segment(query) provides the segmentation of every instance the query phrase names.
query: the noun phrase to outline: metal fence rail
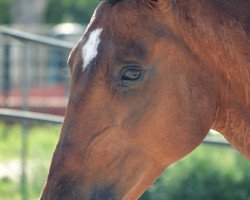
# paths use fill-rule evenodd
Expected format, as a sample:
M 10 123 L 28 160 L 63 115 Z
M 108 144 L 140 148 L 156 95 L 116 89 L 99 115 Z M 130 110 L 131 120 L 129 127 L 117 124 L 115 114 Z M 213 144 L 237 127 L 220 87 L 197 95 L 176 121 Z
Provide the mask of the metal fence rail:
M 0 26 L 0 34 L 14 38 L 20 41 L 29 42 L 35 43 L 38 44 L 46 45 L 70 50 L 71 49 L 75 46 L 74 45 L 73 43 L 47 37 L 21 31 L 9 28 L 4 26 Z
M 20 122 L 39 123 L 47 123 L 58 124 L 62 124 L 64 117 L 56 115 L 47 114 L 32 112 L 16 110 L 11 109 L 7 109 L 1 108 L 0 111 L 0 119 L 6 121 L 16 122 Z
M 203 140 L 203 143 L 209 145 L 213 145 L 223 147 L 231 147 L 231 146 L 228 142 L 216 140 L 217 139 L 209 139 L 207 138 Z
M 67 60 L 70 50 L 74 47 L 74 43 L 56 39 L 22 31 L 17 30 L 3 26 L 0 26 L 0 38 L 1 46 L 0 51 L 2 54 L 0 57 L 0 61 L 2 65 L 0 68 L 0 106 L 3 107 L 8 106 L 16 108 L 20 108 L 23 110 L 28 110 L 32 105 L 28 96 L 31 92 L 33 95 L 36 88 L 42 88 L 49 86 L 55 86 L 49 91 L 55 90 L 60 91 L 59 97 L 60 96 L 68 97 L 70 81 L 68 73 Z M 19 93 L 14 98 L 12 93 Z M 58 112 L 62 113 L 62 107 L 60 107 Z M 46 93 L 44 89 L 40 96 Z M 45 107 L 48 105 L 46 104 L 41 105 Z M 8 102 L 13 102 L 9 104 Z

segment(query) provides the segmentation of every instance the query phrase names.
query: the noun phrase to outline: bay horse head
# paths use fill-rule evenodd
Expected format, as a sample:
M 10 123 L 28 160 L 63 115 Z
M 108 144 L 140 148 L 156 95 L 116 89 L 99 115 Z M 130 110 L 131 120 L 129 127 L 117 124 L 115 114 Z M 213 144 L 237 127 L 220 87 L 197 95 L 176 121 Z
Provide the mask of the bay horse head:
M 59 141 L 55 151 L 47 181 L 41 199 L 46 200 L 82 199 L 86 200 L 137 199 L 156 179 L 165 168 L 188 154 L 200 144 L 211 128 L 221 131 L 228 141 L 244 155 L 250 159 L 250 108 L 249 104 L 250 100 L 249 41 L 249 23 L 246 19 L 249 14 L 249 0 L 238 0 L 243 3 L 231 6 L 225 1 L 142 0 L 111 0 L 101 2 L 96 10 L 88 27 L 82 38 L 70 54 L 69 63 L 72 78 L 69 102 Z

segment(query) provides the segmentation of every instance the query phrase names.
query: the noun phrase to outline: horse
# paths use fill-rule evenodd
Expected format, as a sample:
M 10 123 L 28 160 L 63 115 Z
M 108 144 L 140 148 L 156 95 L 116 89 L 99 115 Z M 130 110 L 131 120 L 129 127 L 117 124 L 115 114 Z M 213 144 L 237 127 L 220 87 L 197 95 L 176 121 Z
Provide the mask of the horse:
M 184 157 L 201 144 L 210 129 L 218 130 L 228 141 L 235 148 L 248 160 L 250 159 L 250 44 L 249 40 L 250 26 L 250 0 L 199 0 L 103 0 L 96 9 L 90 22 L 83 36 L 70 54 L 68 62 L 72 79 L 68 105 L 58 144 L 54 153 L 48 177 L 41 196 L 40 200 L 62 200 L 75 199 L 94 200 L 98 199 L 107 200 L 115 199 L 131 200 L 138 199 L 146 189 L 150 187 L 165 168 Z

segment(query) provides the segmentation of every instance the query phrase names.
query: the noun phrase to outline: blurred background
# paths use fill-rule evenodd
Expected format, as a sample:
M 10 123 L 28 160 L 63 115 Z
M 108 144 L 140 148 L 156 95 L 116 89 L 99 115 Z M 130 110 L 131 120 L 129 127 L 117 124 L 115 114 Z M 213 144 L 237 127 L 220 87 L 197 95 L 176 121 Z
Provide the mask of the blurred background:
M 47 175 L 53 151 L 57 142 L 69 94 L 70 77 L 68 73 L 67 58 L 70 50 L 80 38 L 95 8 L 100 1 L 94 0 L 0 0 L 0 200 L 29 200 L 38 199 Z M 246 160 L 227 144 L 223 138 L 216 131 L 212 131 L 207 138 L 208 142 L 203 144 L 185 158 L 168 168 L 151 188 L 142 196 L 141 200 L 250 200 L 250 162 Z

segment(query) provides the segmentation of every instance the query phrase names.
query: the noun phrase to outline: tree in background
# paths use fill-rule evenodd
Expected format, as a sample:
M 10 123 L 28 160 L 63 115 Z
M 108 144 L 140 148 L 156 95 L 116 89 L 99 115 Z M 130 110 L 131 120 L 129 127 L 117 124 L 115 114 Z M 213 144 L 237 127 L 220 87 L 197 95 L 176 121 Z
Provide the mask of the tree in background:
M 88 23 L 93 12 L 96 7 L 100 1 L 101 0 L 73 0 L 75 1 L 69 0 L 48 0 L 48 2 L 46 12 L 46 21 L 49 23 L 71 22 L 75 22 L 83 24 L 84 23 Z
M 43 23 L 44 19 L 44 15 L 47 2 L 46 0 L 12 0 L 11 11 L 11 22 L 17 24 L 38 24 Z
M 76 22 L 84 24 L 88 23 L 91 16 L 95 8 L 100 1 L 98 0 L 0 0 L 0 24 L 21 23 L 40 23 L 42 22 L 47 23 L 51 23 L 55 24 L 63 22 Z
M 9 24 L 10 22 L 10 9 L 12 0 L 0 0 L 0 24 Z

